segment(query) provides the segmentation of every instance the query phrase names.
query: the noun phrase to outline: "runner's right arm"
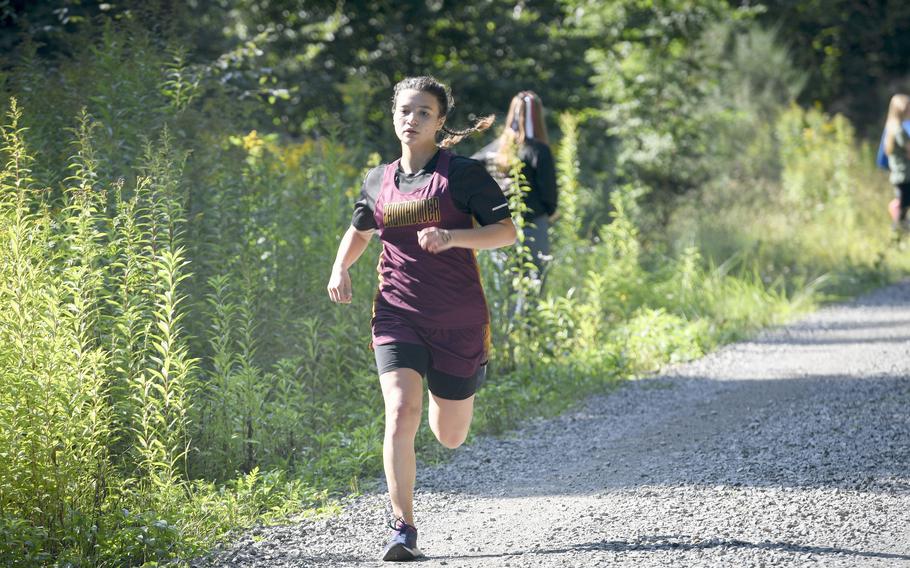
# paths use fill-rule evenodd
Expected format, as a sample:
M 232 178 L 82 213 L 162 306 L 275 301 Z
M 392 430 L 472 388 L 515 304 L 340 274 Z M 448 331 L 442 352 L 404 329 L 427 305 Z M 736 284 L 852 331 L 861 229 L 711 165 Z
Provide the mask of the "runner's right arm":
M 327 288 L 331 301 L 338 303 L 351 303 L 352 289 L 348 270 L 364 252 L 376 228 L 373 210 L 379 191 L 384 166 L 381 165 L 370 170 L 365 177 L 361 189 L 360 197 L 355 204 L 351 223 L 341 240 Z
M 349 269 L 363 253 L 369 244 L 374 230 L 358 230 L 352 224 L 342 237 L 327 287 L 330 298 L 335 303 L 350 303 L 352 298 L 352 288 L 349 273 Z

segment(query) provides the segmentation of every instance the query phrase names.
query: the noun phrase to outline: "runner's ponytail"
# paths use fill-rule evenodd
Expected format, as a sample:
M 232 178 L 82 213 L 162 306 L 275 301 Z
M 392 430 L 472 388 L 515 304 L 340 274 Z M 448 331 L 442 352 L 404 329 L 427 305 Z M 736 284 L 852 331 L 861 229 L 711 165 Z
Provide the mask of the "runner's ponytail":
M 445 135 L 438 145 L 443 148 L 447 149 L 453 147 L 465 138 L 475 133 L 484 131 L 490 127 L 495 121 L 495 115 L 489 115 L 480 118 L 469 128 L 461 130 L 453 130 L 443 126 L 441 130 Z

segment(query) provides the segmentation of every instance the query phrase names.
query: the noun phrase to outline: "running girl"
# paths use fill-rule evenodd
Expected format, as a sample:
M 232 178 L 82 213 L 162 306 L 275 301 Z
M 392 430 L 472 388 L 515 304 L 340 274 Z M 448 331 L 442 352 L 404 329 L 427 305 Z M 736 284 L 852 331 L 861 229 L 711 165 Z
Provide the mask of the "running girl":
M 379 287 L 373 303 L 372 340 L 385 405 L 384 468 L 395 521 L 393 537 L 383 552 L 382 560 L 410 560 L 423 555 L 418 548 L 413 509 L 416 464 L 414 441 L 421 417 L 423 396 L 422 377 L 426 376 L 429 390 L 429 425 L 441 445 L 455 449 L 465 441 L 472 420 L 474 395 L 479 381 L 483 379 L 489 344 L 489 317 L 474 250 L 511 246 L 517 237 L 505 196 L 480 162 L 454 155 L 448 149 L 466 136 L 490 127 L 492 116 L 482 120 L 467 130 L 453 131 L 444 126 L 454 102 L 448 88 L 433 77 L 409 77 L 396 84 L 392 101 L 394 131 L 401 142 L 401 157 L 392 163 L 375 168 L 367 174 L 353 214 L 352 223 L 342 238 L 327 288 L 332 302 L 350 303 L 352 295 L 349 267 L 362 255 L 375 231 L 382 245 L 379 267 Z M 437 144 L 440 131 L 446 136 Z

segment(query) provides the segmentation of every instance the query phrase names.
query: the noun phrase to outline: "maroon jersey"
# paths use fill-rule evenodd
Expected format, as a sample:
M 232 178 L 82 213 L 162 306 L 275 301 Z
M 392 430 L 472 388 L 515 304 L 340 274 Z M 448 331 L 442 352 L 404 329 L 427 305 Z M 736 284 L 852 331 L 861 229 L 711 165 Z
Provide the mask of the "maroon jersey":
M 418 326 L 442 329 L 473 327 L 488 323 L 489 317 L 474 250 L 456 247 L 436 254 L 430 253 L 419 247 L 417 233 L 423 228 L 437 226 L 446 229 L 469 229 L 473 227 L 473 216 L 459 210 L 453 201 L 449 189 L 448 173 L 451 153 L 441 149 L 436 169 L 427 185 L 409 193 L 403 193 L 396 187 L 394 176 L 400 160 L 387 165 L 383 174 L 380 192 L 374 207 L 374 216 L 382 246 L 378 268 L 379 284 L 375 308 L 378 313 L 387 305 L 401 312 Z

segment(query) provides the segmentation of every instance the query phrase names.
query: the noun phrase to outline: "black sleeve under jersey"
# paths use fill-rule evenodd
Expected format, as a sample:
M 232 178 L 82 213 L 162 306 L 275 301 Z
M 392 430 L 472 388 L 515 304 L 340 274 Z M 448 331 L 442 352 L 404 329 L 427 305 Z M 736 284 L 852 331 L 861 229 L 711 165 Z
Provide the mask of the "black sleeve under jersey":
M 490 175 L 483 164 L 476 160 L 459 156 L 452 159 L 449 180 L 451 194 L 457 208 L 463 212 L 473 215 L 480 225 L 484 226 L 510 218 L 511 214 L 507 200 L 499 186 Z
M 351 224 L 355 229 L 364 231 L 377 229 L 374 214 L 374 207 L 380 191 L 384 166 L 379 166 L 370 170 L 365 177 L 361 190 L 360 198 L 355 202 Z

